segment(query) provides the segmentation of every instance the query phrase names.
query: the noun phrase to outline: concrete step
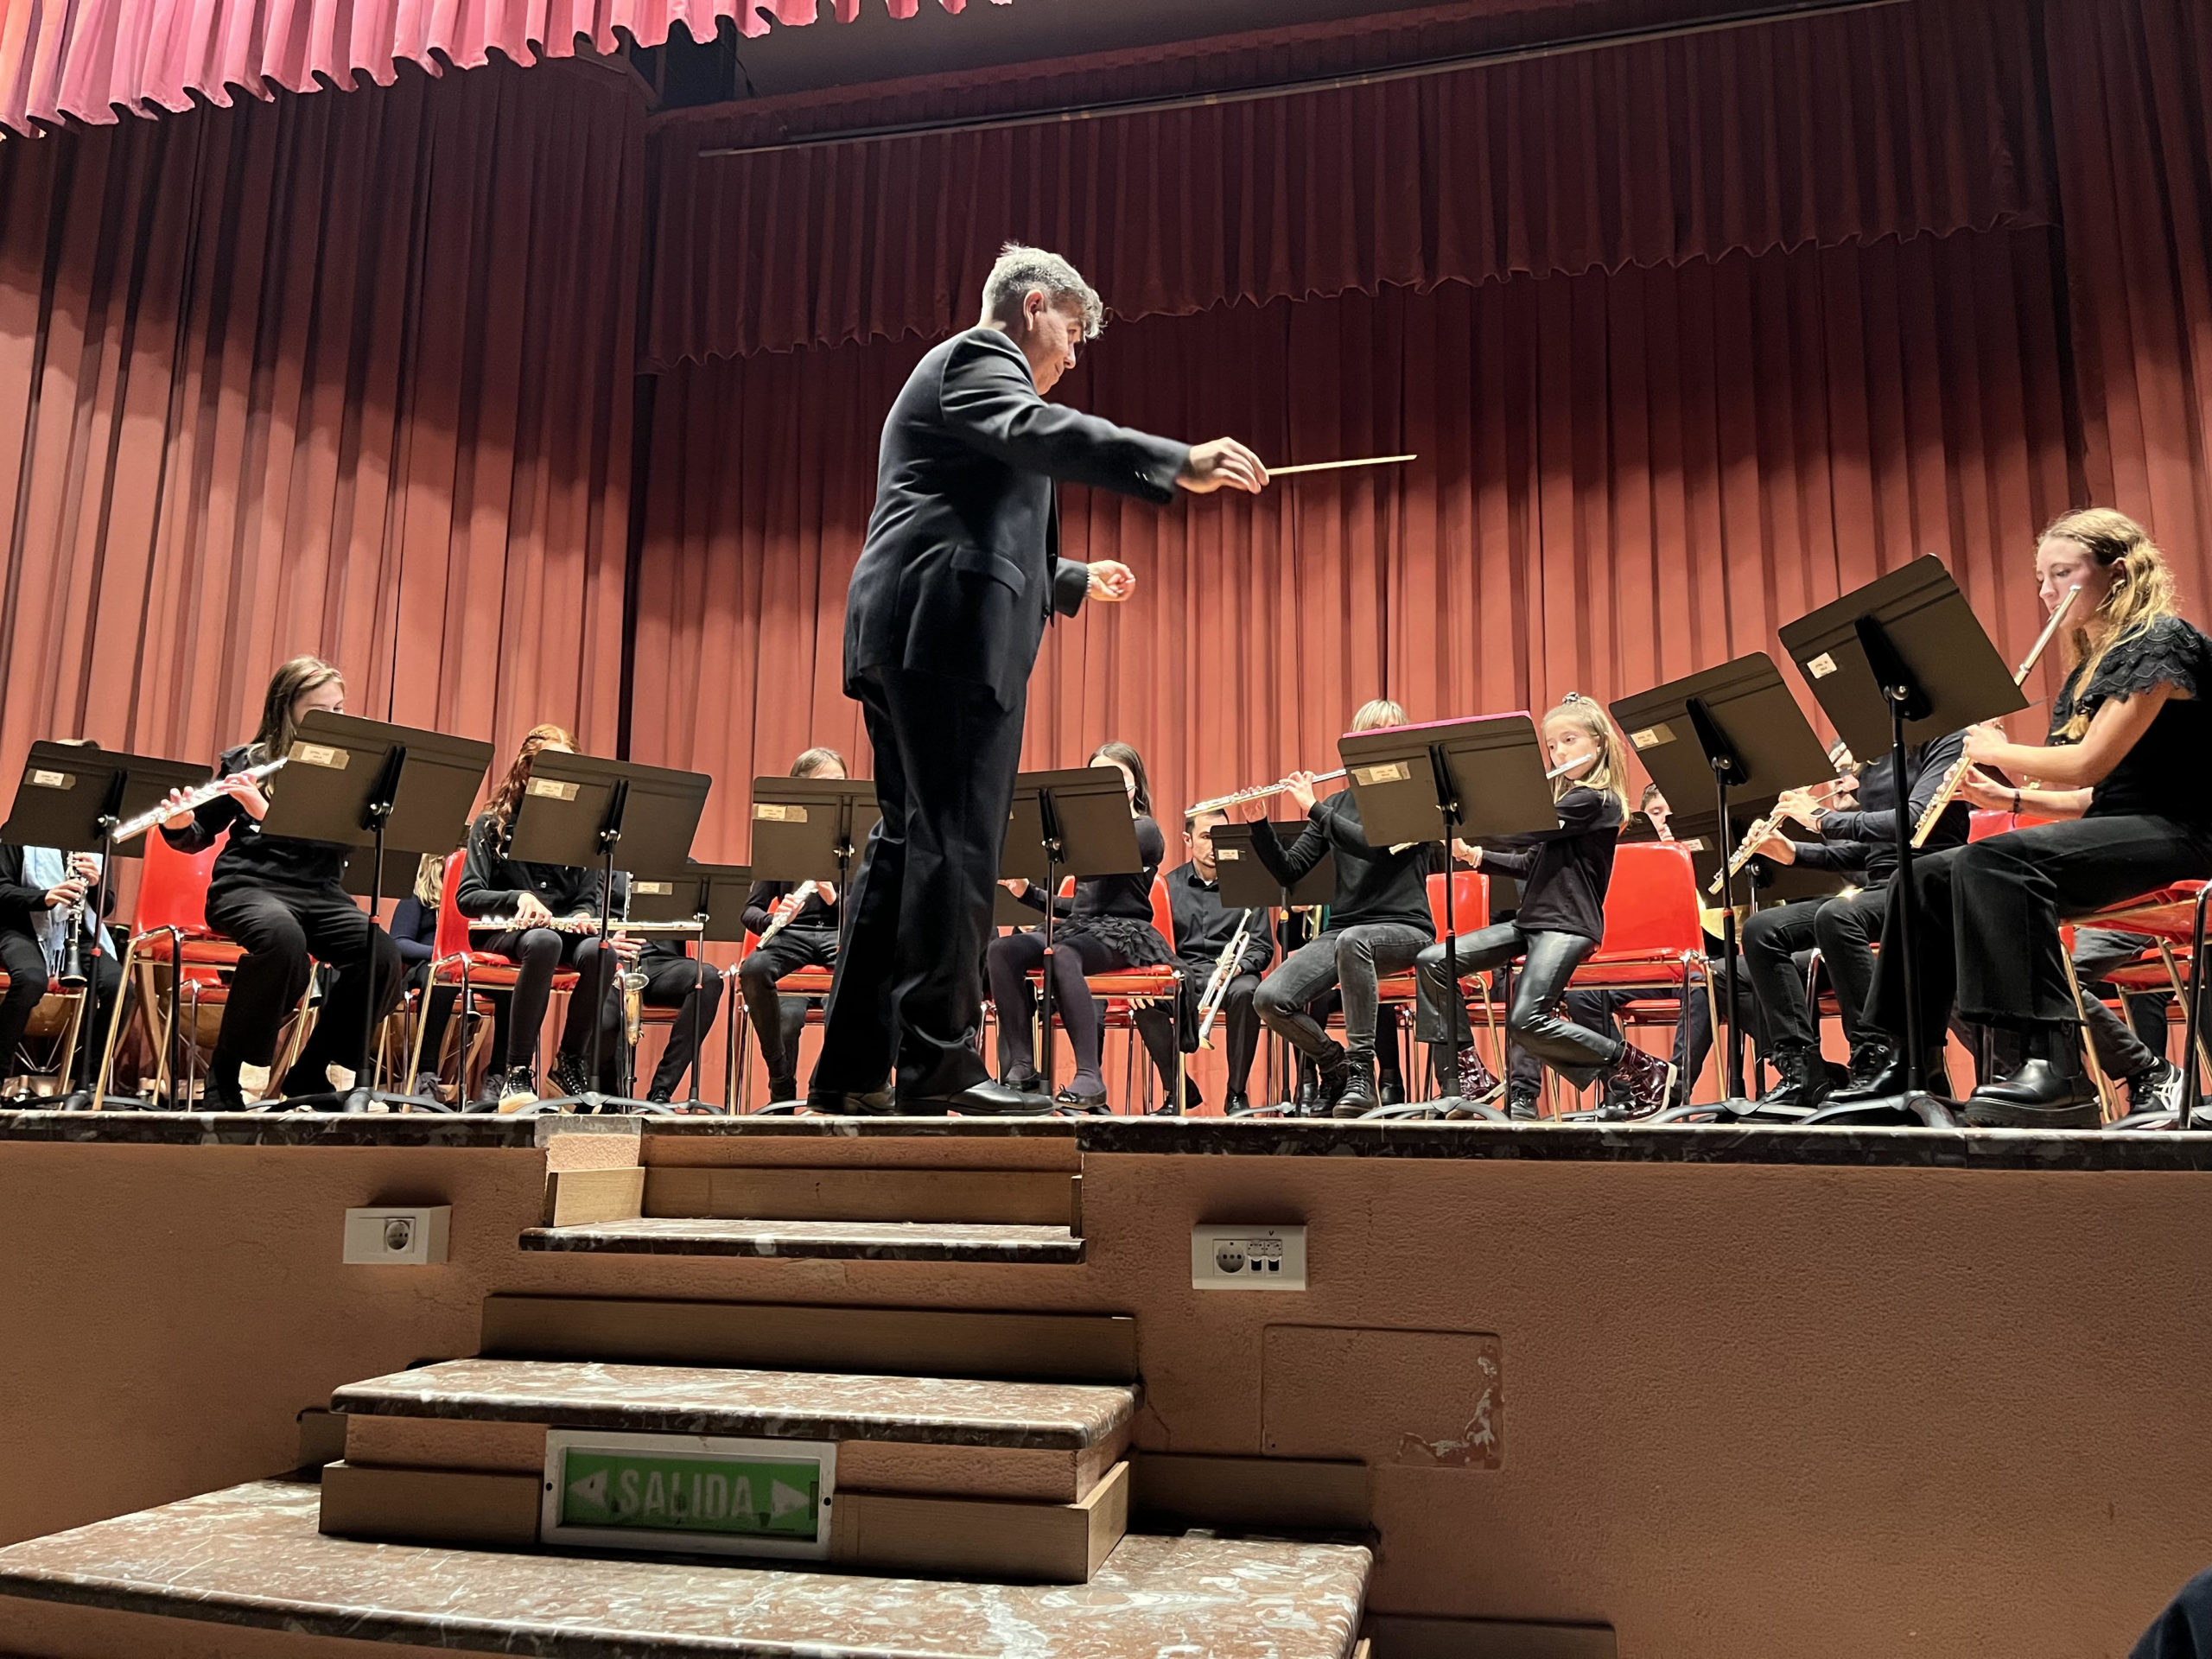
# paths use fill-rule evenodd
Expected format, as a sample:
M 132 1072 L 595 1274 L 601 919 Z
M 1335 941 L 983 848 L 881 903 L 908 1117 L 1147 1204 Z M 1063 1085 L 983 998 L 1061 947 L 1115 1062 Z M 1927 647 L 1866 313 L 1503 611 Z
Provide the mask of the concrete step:
M 1225 1659 L 1344 1659 L 1352 1652 L 1372 1556 L 1360 1545 L 1245 1541 L 1210 1535 L 1126 1536 L 1087 1587 L 1004 1585 L 663 1560 L 562 1557 L 358 1541 L 321 1535 L 315 1484 L 273 1480 L 251 1484 L 0 1549 L 0 1647 L 29 1654 L 161 1654 L 164 1659 L 339 1659 L 378 1642 L 396 1655 L 443 1650 L 614 1659 L 667 1651 L 734 1659 L 871 1659 L 921 1654 L 969 1659 L 1127 1659 L 1173 1653 Z
M 524 1250 L 669 1255 L 1072 1264 L 1084 1261 L 1084 1241 L 1067 1226 L 986 1223 L 748 1219 L 646 1217 L 525 1230 L 518 1241 Z

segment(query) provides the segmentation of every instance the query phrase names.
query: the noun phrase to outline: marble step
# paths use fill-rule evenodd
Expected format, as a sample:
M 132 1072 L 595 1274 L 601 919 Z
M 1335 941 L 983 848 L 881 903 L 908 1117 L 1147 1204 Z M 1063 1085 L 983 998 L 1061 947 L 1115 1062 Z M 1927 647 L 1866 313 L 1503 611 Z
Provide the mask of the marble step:
M 1005 1382 L 562 1361 L 475 1358 L 445 1362 L 347 1385 L 334 1393 L 333 1408 L 346 1415 L 346 1459 L 357 1465 L 522 1472 L 542 1468 L 546 1427 L 838 1442 L 840 1489 L 1071 1503 L 1081 1500 L 1125 1452 L 1141 1392 L 1135 1384 Z
M 529 1250 L 652 1255 L 715 1255 L 1057 1264 L 1081 1263 L 1084 1242 L 1067 1226 L 1015 1224 L 828 1220 L 779 1220 L 645 1217 L 631 1219 L 529 1229 L 520 1234 L 520 1247 Z
M 1216 1659 L 1345 1659 L 1353 1650 L 1372 1555 L 1360 1545 L 1245 1541 L 1210 1535 L 1126 1536 L 1088 1586 L 1003 1585 L 662 1560 L 561 1557 L 357 1541 L 321 1535 L 315 1484 L 271 1480 L 246 1484 L 0 1549 L 0 1651 L 158 1654 L 168 1659 L 340 1659 L 377 1642 L 396 1654 L 449 1650 L 581 1659 L 630 1659 L 674 1652 L 725 1659 L 874 1659 L 923 1654 L 960 1659 L 1127 1659 L 1173 1653 Z

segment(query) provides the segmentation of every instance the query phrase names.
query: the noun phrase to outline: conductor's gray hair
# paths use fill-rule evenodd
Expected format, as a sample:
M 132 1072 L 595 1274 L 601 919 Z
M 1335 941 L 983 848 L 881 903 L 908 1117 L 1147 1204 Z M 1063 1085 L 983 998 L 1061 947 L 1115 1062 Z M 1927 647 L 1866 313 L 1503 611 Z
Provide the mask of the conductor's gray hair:
M 1067 259 L 1044 250 L 1009 242 L 1003 248 L 987 280 L 983 297 L 984 316 L 1008 322 L 1019 315 L 1027 292 L 1040 289 L 1054 307 L 1070 306 L 1078 309 L 1083 321 L 1083 339 L 1094 339 L 1101 333 L 1104 321 L 1103 302 Z

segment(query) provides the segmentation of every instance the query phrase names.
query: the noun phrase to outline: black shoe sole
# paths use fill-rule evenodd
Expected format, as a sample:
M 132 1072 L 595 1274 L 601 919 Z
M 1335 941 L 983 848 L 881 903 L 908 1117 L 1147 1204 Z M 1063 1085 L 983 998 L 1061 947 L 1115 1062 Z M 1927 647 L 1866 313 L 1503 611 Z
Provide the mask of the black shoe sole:
M 1964 1116 L 1969 1127 L 2057 1129 L 2099 1129 L 2104 1126 L 2101 1106 L 2094 1098 L 2063 1106 L 2037 1106 L 1990 1100 L 1976 1094 L 1963 1103 Z

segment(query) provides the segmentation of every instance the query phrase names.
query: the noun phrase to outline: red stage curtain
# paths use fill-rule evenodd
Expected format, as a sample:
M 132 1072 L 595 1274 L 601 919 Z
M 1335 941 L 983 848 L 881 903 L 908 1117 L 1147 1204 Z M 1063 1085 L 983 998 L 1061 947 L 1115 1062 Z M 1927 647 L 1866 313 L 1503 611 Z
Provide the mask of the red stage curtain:
M 1127 559 L 1144 585 L 1126 607 L 1097 607 L 1049 634 L 1032 693 L 1027 765 L 1079 764 L 1096 741 L 1122 737 L 1145 753 L 1165 819 L 1196 796 L 1333 762 L 1335 738 L 1360 700 L 1387 692 L 1420 719 L 1541 706 L 1570 690 L 1607 699 L 1751 650 L 1774 650 L 1777 625 L 1929 550 L 1947 557 L 2010 653 L 2025 650 L 2039 621 L 2026 572 L 2035 529 L 2071 499 L 2050 232 L 2025 232 L 1725 259 L 1672 269 L 1233 308 L 1110 328 L 1065 385 L 1066 400 L 1132 423 L 1193 438 L 1236 432 L 1278 462 L 1414 450 L 1414 466 L 1284 482 L 1262 499 L 1192 499 L 1167 510 L 1071 489 L 1063 498 L 1069 556 Z M 903 341 L 686 365 L 661 378 L 637 579 L 633 753 L 717 774 L 700 856 L 741 857 L 747 847 L 744 781 L 823 741 L 867 764 L 854 708 L 840 693 L 841 600 L 872 503 L 876 423 L 922 346 Z
M 602 69 L 567 65 L 430 79 L 411 71 L 391 92 L 346 98 L 306 97 L 0 146 L 0 491 L 6 588 L 0 615 L 0 777 L 12 781 L 34 737 L 80 735 L 150 753 L 207 757 L 251 731 L 273 664 L 312 651 L 345 668 L 353 711 L 509 741 L 536 719 L 570 721 L 602 748 L 613 743 L 621 657 L 642 107 L 634 86 Z
M 2012 0 L 1918 0 L 1891 9 L 1738 29 L 1281 99 L 730 157 L 701 157 L 702 147 L 757 143 L 849 123 L 957 117 L 1039 101 L 1082 101 L 1268 79 L 1288 48 L 1230 48 L 1222 67 L 1174 54 L 1147 66 L 991 77 L 860 101 L 777 100 L 656 119 L 650 139 L 655 188 L 645 350 L 648 365 L 881 337 L 937 337 L 969 320 L 984 271 L 1004 238 L 1033 239 L 1074 258 L 1123 317 L 1200 311 L 1217 303 L 1679 263 L 1692 258 L 2049 221 L 2031 15 Z
M 2140 516 L 2186 568 L 2199 567 L 2184 598 L 2201 624 L 2212 593 L 2200 563 L 2212 545 L 2212 21 L 2198 0 L 2054 0 L 2048 11 L 2052 99 L 2064 207 L 2068 274 L 2073 297 L 2075 353 L 2086 414 L 2088 499 Z
M 763 11 L 786 26 L 816 22 L 820 0 L 493 0 L 489 4 L 451 5 L 406 0 L 86 0 L 66 4 L 9 0 L 0 6 L 0 127 L 23 135 L 67 119 L 91 124 L 113 124 L 120 112 L 182 111 L 201 102 L 228 107 L 233 86 L 264 100 L 278 89 L 306 93 L 330 85 L 351 89 L 363 77 L 390 86 L 404 62 L 437 75 L 448 66 L 473 69 L 500 60 L 517 64 L 576 55 L 580 39 L 602 55 L 617 50 L 617 31 L 646 46 L 659 45 L 679 20 L 699 39 L 712 39 L 720 19 L 728 18 L 747 37 L 767 34 Z M 893 16 L 912 16 L 918 0 L 887 0 Z M 852 21 L 860 0 L 833 0 L 840 21 Z M 938 0 L 946 11 L 960 12 L 965 0 Z

